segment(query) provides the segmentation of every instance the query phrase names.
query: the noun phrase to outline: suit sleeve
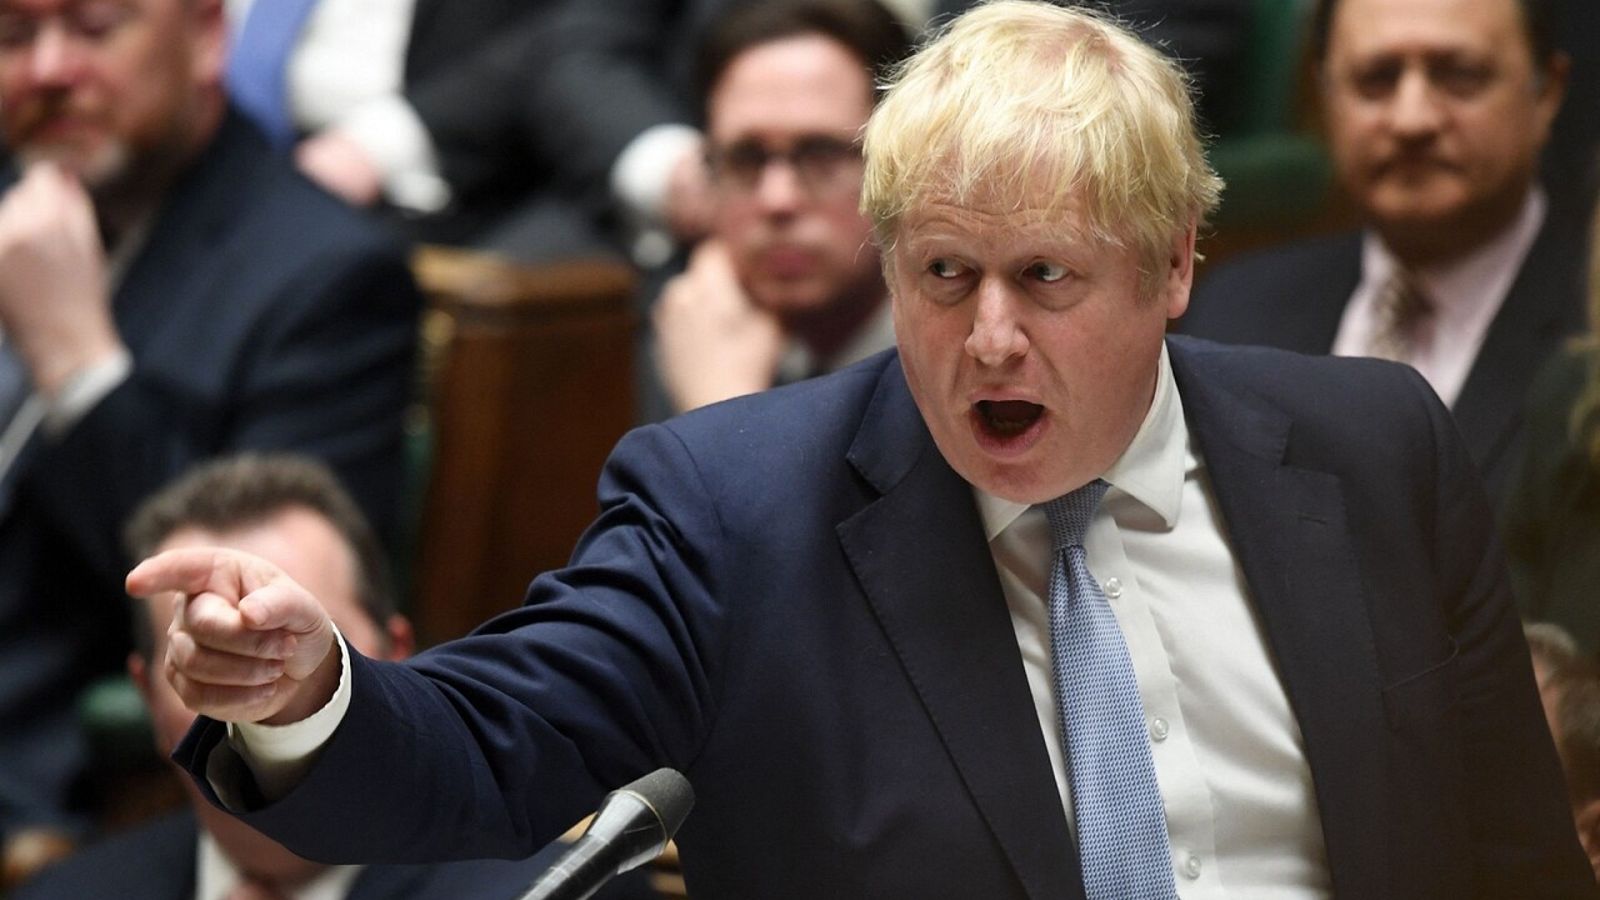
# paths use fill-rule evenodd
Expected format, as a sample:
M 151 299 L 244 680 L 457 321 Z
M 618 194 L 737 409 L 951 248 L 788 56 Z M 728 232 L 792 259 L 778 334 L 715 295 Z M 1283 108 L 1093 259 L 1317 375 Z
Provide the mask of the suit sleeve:
M 1486 898 L 1599 897 L 1592 872 L 1579 851 L 1573 821 L 1565 799 L 1564 782 L 1533 681 L 1528 653 L 1511 597 L 1506 566 L 1484 490 L 1447 413 L 1415 375 L 1412 382 L 1428 396 L 1435 460 L 1433 551 L 1448 630 L 1456 644 L 1459 673 L 1456 718 L 1463 737 L 1460 760 L 1464 766 L 1476 896 Z
M 226 395 L 218 402 L 180 394 L 146 375 L 137 359 L 132 374 L 43 453 L 28 475 L 29 487 L 49 516 L 118 595 L 127 565 L 118 540 L 121 524 L 143 498 L 203 458 L 246 450 L 303 452 L 323 459 L 333 468 L 383 536 L 392 537 L 398 524 L 397 488 L 402 480 L 402 420 L 409 393 L 420 297 L 399 252 L 371 245 L 357 255 L 346 245 L 309 260 L 295 278 L 286 280 L 255 325 Z
M 325 861 L 417 861 L 425 859 L 526 856 L 592 810 L 604 792 L 663 765 L 689 770 L 716 716 L 716 678 L 729 619 L 715 580 L 722 525 L 694 463 L 672 432 L 658 426 L 632 433 L 618 446 L 601 480 L 601 515 L 580 543 L 568 568 L 535 579 L 524 606 L 492 620 L 473 634 L 398 665 L 352 658 L 352 699 L 348 714 L 301 785 L 280 800 L 243 818 L 304 856 Z M 221 725 L 201 719 L 176 755 L 209 793 L 204 770 L 213 753 L 229 754 Z

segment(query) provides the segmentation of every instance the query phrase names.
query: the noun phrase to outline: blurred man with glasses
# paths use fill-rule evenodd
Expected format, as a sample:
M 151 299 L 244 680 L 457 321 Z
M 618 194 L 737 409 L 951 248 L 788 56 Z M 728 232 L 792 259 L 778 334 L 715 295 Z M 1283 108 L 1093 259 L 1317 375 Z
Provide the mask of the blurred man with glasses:
M 707 162 L 714 204 L 711 235 L 693 250 L 687 270 L 667 283 L 655 311 L 656 367 L 673 410 L 682 411 L 841 367 L 892 345 L 893 335 L 878 255 L 868 240 L 870 225 L 858 210 L 862 168 L 857 135 L 873 108 L 875 72 L 903 56 L 909 46 L 902 25 L 874 0 L 776 0 L 738 8 L 715 27 L 702 47 L 700 78 L 707 116 Z

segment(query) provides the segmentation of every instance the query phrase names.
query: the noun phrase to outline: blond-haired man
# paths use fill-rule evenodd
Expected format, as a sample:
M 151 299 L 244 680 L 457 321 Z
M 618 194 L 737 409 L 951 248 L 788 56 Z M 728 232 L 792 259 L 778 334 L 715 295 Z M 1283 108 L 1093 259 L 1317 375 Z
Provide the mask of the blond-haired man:
M 1349 897 L 1590 896 L 1595 891 L 1561 802 L 1559 777 L 1478 486 L 1444 412 L 1413 372 L 1389 364 L 1227 349 L 1162 337 L 1188 299 L 1196 225 L 1217 198 L 1178 72 L 1157 53 L 1094 14 L 1014 0 L 978 7 L 910 60 L 868 124 L 863 199 L 884 253 L 899 348 L 839 374 L 716 407 L 634 433 L 617 448 L 601 486 L 603 512 L 566 569 L 537 579 L 524 608 L 406 667 L 371 662 L 342 649 L 315 600 L 259 561 L 216 550 L 163 555 L 129 575 L 133 592 L 178 588 L 192 597 L 174 628 L 187 648 L 171 660 L 179 692 L 206 714 L 241 723 L 235 744 L 218 721 L 197 726 L 180 752 L 196 774 L 244 755 L 264 796 L 246 799 L 227 778 L 212 786 L 251 823 L 329 856 L 515 853 L 616 784 L 660 764 L 685 770 L 700 798 L 679 842 L 691 893 L 713 897 Z M 413 776 L 427 812 L 400 808 L 362 786 Z M 369 824 L 359 829 L 321 827 L 333 809 Z

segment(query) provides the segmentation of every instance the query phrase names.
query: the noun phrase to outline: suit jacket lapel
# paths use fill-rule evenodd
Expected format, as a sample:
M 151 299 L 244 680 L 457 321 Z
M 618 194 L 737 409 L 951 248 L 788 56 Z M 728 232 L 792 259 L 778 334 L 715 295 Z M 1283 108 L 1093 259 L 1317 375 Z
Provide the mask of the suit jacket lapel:
M 1580 239 L 1585 230 L 1564 228 L 1547 217 L 1490 327 L 1467 379 L 1451 411 L 1471 455 L 1486 473 L 1494 471 L 1498 482 L 1498 462 L 1505 457 L 1522 421 L 1527 389 L 1536 372 L 1562 337 L 1578 332 L 1583 324 L 1582 259 L 1586 258 Z
M 839 538 L 878 620 L 905 669 L 972 798 L 1027 893 L 1036 898 L 1082 897 L 1076 856 L 1033 707 L 1010 618 L 969 485 L 953 472 L 933 445 L 907 389 L 897 361 L 886 369 L 850 454 L 851 462 L 883 496 L 838 526 Z
M 1171 360 L 1189 424 L 1277 665 L 1278 673 L 1296 716 L 1314 782 L 1334 890 L 1340 896 L 1380 896 L 1386 848 L 1381 844 L 1381 782 L 1386 767 L 1379 744 L 1370 738 L 1385 729 L 1380 679 L 1366 596 L 1346 518 L 1340 482 L 1333 474 L 1294 467 L 1292 460 L 1293 422 L 1258 396 L 1229 388 L 1201 353 L 1186 353 L 1181 341 L 1171 341 Z
M 188 172 L 181 176 L 157 213 L 144 244 L 135 257 L 114 296 L 114 314 L 121 334 L 137 356 L 154 332 L 170 327 L 172 316 L 165 314 L 180 297 L 214 301 L 227 293 L 212 289 L 212 283 L 225 276 L 214 249 L 227 240 L 239 218 L 232 212 L 240 205 L 257 201 L 250 195 L 262 178 L 257 170 L 270 153 L 261 136 L 239 116 L 230 111 L 216 137 Z

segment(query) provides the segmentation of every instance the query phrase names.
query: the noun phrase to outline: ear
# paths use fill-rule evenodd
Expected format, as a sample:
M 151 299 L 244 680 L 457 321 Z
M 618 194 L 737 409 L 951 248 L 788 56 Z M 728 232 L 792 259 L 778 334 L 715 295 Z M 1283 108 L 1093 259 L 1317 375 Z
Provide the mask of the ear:
M 415 651 L 415 638 L 413 626 L 405 616 L 396 613 L 388 619 L 384 628 L 388 643 L 385 657 L 392 661 L 398 661 L 410 657 Z
M 1594 798 L 1574 806 L 1574 815 L 1580 840 L 1598 878 L 1600 878 L 1600 798 Z
M 1552 55 L 1548 63 L 1542 66 L 1540 89 L 1535 101 L 1539 116 L 1539 122 L 1542 133 L 1540 143 L 1541 147 L 1548 140 L 1550 128 L 1565 99 L 1571 66 L 1571 59 L 1567 54 L 1558 51 Z
M 1163 290 L 1169 319 L 1179 318 L 1187 310 L 1194 274 L 1195 252 L 1197 236 L 1197 220 L 1192 218 L 1186 228 L 1173 239 L 1166 262 L 1166 278 Z
M 192 62 L 195 83 L 207 86 L 221 87 L 227 63 L 230 37 L 222 0 L 193 0 L 185 14 L 189 17 L 189 28 L 194 40 Z
M 130 653 L 127 658 L 126 667 L 130 678 L 138 690 L 148 707 L 151 699 L 149 666 L 141 655 L 137 653 Z

